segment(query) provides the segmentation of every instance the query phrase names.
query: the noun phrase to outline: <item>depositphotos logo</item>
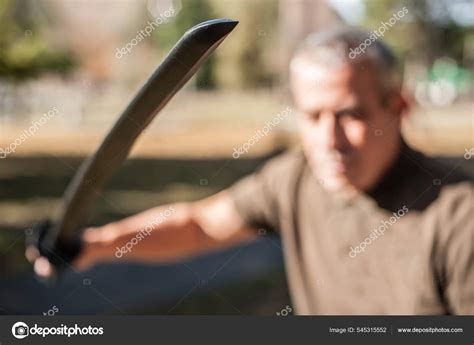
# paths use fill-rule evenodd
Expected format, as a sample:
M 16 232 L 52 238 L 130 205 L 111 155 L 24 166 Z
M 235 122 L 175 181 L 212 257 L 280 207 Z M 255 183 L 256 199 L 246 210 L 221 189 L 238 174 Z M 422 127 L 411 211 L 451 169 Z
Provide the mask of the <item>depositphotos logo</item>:
M 29 327 L 23 322 L 16 322 L 12 327 L 12 333 L 14 337 L 18 339 L 22 339 L 28 336 L 29 334 Z
M 14 337 L 18 339 L 22 339 L 30 335 L 39 335 L 43 337 L 43 338 L 49 335 L 60 335 L 69 337 L 77 335 L 103 335 L 103 327 L 94 327 L 90 326 L 86 327 L 79 327 L 76 323 L 73 327 L 69 327 L 63 324 L 58 327 L 40 327 L 36 324 L 30 328 L 26 323 L 22 322 L 16 322 L 12 327 L 12 333 Z

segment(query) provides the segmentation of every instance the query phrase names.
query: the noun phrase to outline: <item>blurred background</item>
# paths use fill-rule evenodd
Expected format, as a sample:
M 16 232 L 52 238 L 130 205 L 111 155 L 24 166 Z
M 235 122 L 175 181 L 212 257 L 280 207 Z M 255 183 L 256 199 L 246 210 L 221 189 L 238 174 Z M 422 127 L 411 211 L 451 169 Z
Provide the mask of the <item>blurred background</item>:
M 357 25 L 374 31 L 404 7 L 409 11 L 385 32 L 383 39 L 393 47 L 400 60 L 400 71 L 407 94 L 413 105 L 413 111 L 405 121 L 403 131 L 408 142 L 425 153 L 459 165 L 473 174 L 474 136 L 474 2 L 467 0 L 206 0 L 91 1 L 2 0 L 0 4 L 0 149 L 0 282 L 0 313 L 9 314 L 236 314 L 283 315 L 291 303 L 288 294 L 279 239 L 261 231 L 261 239 L 255 243 L 169 265 L 144 265 L 136 263 L 101 264 L 86 272 L 67 272 L 57 284 L 48 286 L 37 281 L 24 257 L 24 238 L 33 224 L 50 216 L 60 201 L 64 189 L 84 157 L 92 153 L 124 108 L 171 47 L 187 29 L 204 20 L 223 17 L 239 20 L 240 24 L 198 73 L 159 115 L 136 144 L 131 156 L 100 196 L 86 224 L 99 225 L 168 202 L 199 199 L 222 189 L 253 170 L 266 159 L 297 142 L 293 116 L 289 116 L 238 159 L 232 157 L 235 148 L 240 147 L 270 120 L 292 105 L 287 83 L 289 60 L 296 45 L 309 33 L 341 24 Z M 35 125 L 35 132 L 24 132 Z

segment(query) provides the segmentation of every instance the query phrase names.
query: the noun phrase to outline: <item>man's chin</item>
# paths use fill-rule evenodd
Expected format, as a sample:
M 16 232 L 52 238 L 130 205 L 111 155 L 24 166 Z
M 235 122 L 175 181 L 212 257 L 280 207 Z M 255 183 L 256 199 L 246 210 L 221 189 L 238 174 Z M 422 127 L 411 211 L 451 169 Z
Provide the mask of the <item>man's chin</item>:
M 354 167 L 341 162 L 329 161 L 325 161 L 315 160 L 310 165 L 312 169 L 315 176 L 319 182 L 326 190 L 335 192 L 337 191 L 354 189 L 357 184 L 354 180 L 357 180 L 352 176 L 354 172 Z
M 335 178 L 327 178 L 323 180 L 325 181 L 322 186 L 327 190 L 330 191 L 340 191 L 348 188 L 349 184 L 347 180 L 343 179 Z
M 331 174 L 329 175 L 319 175 L 317 179 L 321 182 L 320 184 L 328 191 L 334 192 L 347 191 L 357 189 L 357 185 L 345 174 Z

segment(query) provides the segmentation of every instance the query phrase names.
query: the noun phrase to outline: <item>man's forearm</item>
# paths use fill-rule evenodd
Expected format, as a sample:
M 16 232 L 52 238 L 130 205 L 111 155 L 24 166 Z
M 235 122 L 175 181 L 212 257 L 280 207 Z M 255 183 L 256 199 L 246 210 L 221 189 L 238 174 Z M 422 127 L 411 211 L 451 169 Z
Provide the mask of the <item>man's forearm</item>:
M 86 267 L 97 261 L 123 260 L 125 259 L 145 261 L 169 261 L 181 259 L 205 250 L 222 247 L 238 240 L 235 236 L 224 240 L 217 240 L 207 235 L 198 223 L 193 219 L 191 204 L 183 203 L 154 208 L 117 222 L 111 223 L 100 228 L 91 229 L 84 234 L 85 247 L 84 252 L 75 264 L 79 267 Z

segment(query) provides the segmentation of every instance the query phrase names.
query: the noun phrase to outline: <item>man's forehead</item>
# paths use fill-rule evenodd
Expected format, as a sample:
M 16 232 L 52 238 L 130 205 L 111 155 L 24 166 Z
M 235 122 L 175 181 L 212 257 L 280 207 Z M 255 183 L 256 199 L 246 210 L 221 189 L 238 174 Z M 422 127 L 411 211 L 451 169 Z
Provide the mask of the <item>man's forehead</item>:
M 357 96 L 353 86 L 353 72 L 351 66 L 346 64 L 335 67 L 335 66 L 328 67 L 321 64 L 307 63 L 303 62 L 298 66 L 292 67 L 292 89 L 296 104 L 303 110 L 328 106 L 329 107 L 338 106 L 342 103 L 354 103 Z
M 374 71 L 371 65 L 366 62 L 355 63 L 347 62 L 336 65 L 329 65 L 322 63 L 306 60 L 308 59 L 301 58 L 292 62 L 291 67 L 291 77 L 293 83 L 298 83 L 305 84 L 305 87 L 327 87 L 331 85 L 339 86 L 345 84 L 349 84 L 349 86 L 356 86 L 354 82 L 367 80 L 373 76 Z
M 308 108 L 329 106 L 348 107 L 360 102 L 359 100 L 369 93 L 375 90 L 377 86 L 377 82 L 373 77 L 374 70 L 367 63 L 346 63 L 335 66 L 318 63 L 302 59 L 299 61 L 295 60 L 292 64 L 291 69 L 292 93 L 298 106 L 302 108 Z

